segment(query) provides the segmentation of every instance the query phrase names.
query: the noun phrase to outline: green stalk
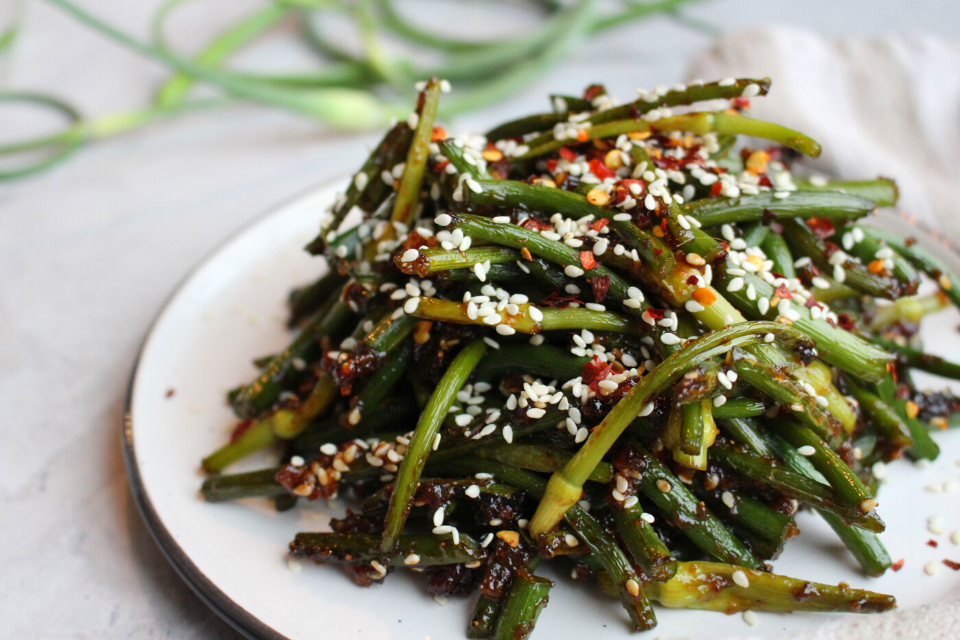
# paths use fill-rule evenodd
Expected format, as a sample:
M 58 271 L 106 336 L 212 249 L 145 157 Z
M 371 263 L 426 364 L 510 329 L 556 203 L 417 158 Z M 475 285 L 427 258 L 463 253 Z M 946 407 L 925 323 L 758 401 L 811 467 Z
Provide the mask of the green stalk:
M 230 55 L 279 23 L 290 13 L 291 9 L 282 3 L 275 3 L 258 9 L 215 37 L 194 59 L 197 64 L 215 68 Z M 154 102 L 159 107 L 178 106 L 182 104 L 194 83 L 194 79 L 187 73 L 177 72 L 162 85 L 156 94 Z M 182 0 L 167 1 L 158 11 L 153 27 L 155 40 L 159 43 L 163 42 L 161 22 L 173 7 L 182 3 Z
M 674 525 L 705 554 L 719 561 L 729 562 L 749 568 L 762 569 L 763 563 L 707 509 L 697 499 L 667 468 L 638 443 L 631 443 L 642 455 L 644 465 L 641 489 L 644 495 L 664 513 L 670 516 Z
M 893 563 L 877 533 L 850 525 L 840 516 L 824 509 L 814 509 L 834 531 L 859 563 L 868 576 L 880 576 Z M 772 434 L 766 434 L 766 437 L 759 436 L 768 448 L 775 449 L 783 461 L 796 472 L 826 484 L 826 480 L 804 456 L 800 455 L 794 447 Z
M 431 78 L 420 95 L 417 107 L 418 120 L 406 159 L 405 167 L 400 182 L 392 214 L 391 220 L 409 226 L 417 212 L 426 164 L 430 153 L 429 149 L 441 91 L 441 81 L 437 78 Z
M 770 212 L 779 220 L 814 217 L 832 219 L 855 219 L 870 215 L 876 209 L 873 202 L 859 197 L 838 193 L 792 192 L 783 199 L 768 192 L 755 195 L 746 195 L 735 198 L 718 196 L 696 200 L 680 205 L 680 212 L 697 220 L 705 227 L 710 227 L 741 222 L 768 221 Z M 748 246 L 755 246 L 760 243 L 747 242 Z
M 432 449 L 435 437 L 457 394 L 487 350 L 487 345 L 481 340 L 475 340 L 463 348 L 451 364 L 433 393 L 420 418 L 398 472 L 386 517 L 384 531 L 380 548 L 382 552 L 388 553 L 394 550 L 408 515 L 411 501 L 428 455 Z
M 530 637 L 540 613 L 549 601 L 549 591 L 555 583 L 545 578 L 539 577 L 524 571 L 518 573 L 502 607 L 502 612 L 497 623 L 494 637 L 498 640 L 524 640 Z
M 897 185 L 893 180 L 885 178 L 879 178 L 874 180 L 852 181 L 831 181 L 824 185 L 815 185 L 807 180 L 796 180 L 796 185 L 799 191 L 822 192 L 836 192 L 870 200 L 878 207 L 892 207 L 896 205 L 899 197 Z
M 740 451 L 731 446 L 717 443 L 711 449 L 711 459 L 721 465 L 760 484 L 777 490 L 790 497 L 836 514 L 851 524 L 879 533 L 885 529 L 883 523 L 873 512 L 865 513 L 859 507 L 851 508 L 846 505 L 843 500 L 831 487 L 790 470 L 776 461 Z
M 692 344 L 670 356 L 636 384 L 607 415 L 576 454 L 561 471 L 554 473 L 549 482 L 546 493 L 530 523 L 531 535 L 537 535 L 555 527 L 568 508 L 580 499 L 583 484 L 592 471 L 643 407 L 661 393 L 682 374 L 715 356 L 730 351 L 734 346 L 769 332 L 781 338 L 796 335 L 792 329 L 779 323 L 758 322 L 735 325 L 725 330 L 702 336 Z
M 667 583 L 652 583 L 648 586 L 652 598 L 662 606 L 670 608 L 683 608 L 715 611 L 729 614 L 742 611 L 770 611 L 783 612 L 800 611 L 878 613 L 896 608 L 896 599 L 891 596 L 843 586 L 833 586 L 720 563 L 696 561 L 678 563 L 677 575 Z M 742 570 L 750 586 L 742 587 L 733 582 L 733 573 Z
M 290 553 L 293 557 L 310 559 L 318 563 L 333 562 L 342 562 L 350 564 L 365 564 L 378 560 L 383 566 L 406 567 L 405 560 L 412 555 L 419 556 L 419 561 L 413 566 L 422 567 L 467 563 L 481 560 L 484 554 L 476 541 L 466 534 L 460 534 L 458 542 L 454 543 L 451 537 L 431 535 L 404 535 L 399 537 L 391 551 L 385 553 L 379 548 L 380 537 L 374 534 L 351 533 L 311 532 L 297 534 L 290 544 Z
M 244 473 L 210 477 L 203 482 L 200 493 L 207 502 L 221 502 L 254 497 L 274 497 L 287 494 L 286 489 L 275 480 L 277 468 L 271 468 Z
M 617 528 L 631 557 L 653 581 L 661 582 L 671 579 L 676 572 L 677 563 L 666 546 L 656 533 L 652 525 L 642 518 L 643 509 L 637 504 L 630 507 L 624 507 L 612 511 Z
M 857 475 L 840 457 L 836 452 L 811 430 L 795 422 L 788 420 L 779 420 L 776 424 L 776 431 L 795 448 L 810 447 L 815 451 L 812 455 L 806 456 L 817 471 L 821 473 L 827 482 L 848 505 L 858 508 L 864 501 L 872 499 L 872 494 L 863 484 Z
M 497 323 L 512 327 L 515 331 L 528 334 L 536 334 L 542 331 L 587 329 L 593 331 L 604 331 L 637 335 L 643 331 L 642 327 L 620 315 L 609 311 L 596 311 L 581 307 L 573 308 L 538 307 L 527 303 L 518 305 L 520 313 L 512 316 L 504 312 L 500 313 L 501 321 Z M 485 323 L 483 317 L 470 318 L 468 314 L 468 303 L 423 296 L 418 306 L 409 316 L 427 320 L 486 326 L 492 326 Z M 538 321 L 534 320 L 530 313 L 531 308 L 538 310 L 543 318 Z
M 766 409 L 764 404 L 761 400 L 757 400 L 746 398 L 731 398 L 720 406 L 714 406 L 712 411 L 714 419 L 719 420 L 741 419 L 755 417 L 765 414 Z

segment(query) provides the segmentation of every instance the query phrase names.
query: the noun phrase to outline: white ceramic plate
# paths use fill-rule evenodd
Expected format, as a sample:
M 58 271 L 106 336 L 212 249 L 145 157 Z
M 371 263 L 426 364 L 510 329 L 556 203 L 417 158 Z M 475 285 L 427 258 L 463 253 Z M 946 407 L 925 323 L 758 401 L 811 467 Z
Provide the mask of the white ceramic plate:
M 411 640 L 463 638 L 473 600 L 452 599 L 442 607 L 426 594 L 423 583 L 399 571 L 382 585 L 362 590 L 334 566 L 288 565 L 286 547 L 297 531 L 327 530 L 328 515 L 342 513 L 343 506 L 320 501 L 279 515 L 265 499 L 208 505 L 199 496 L 199 459 L 223 443 L 234 421 L 223 399 L 224 391 L 253 377 L 252 358 L 277 351 L 291 339 L 284 327 L 285 297 L 291 287 L 313 280 L 323 269 L 322 260 L 311 258 L 300 249 L 313 237 L 322 211 L 333 199 L 336 185 L 316 190 L 285 205 L 228 241 L 194 271 L 172 296 L 145 340 L 131 383 L 124 433 L 128 469 L 134 494 L 155 537 L 183 578 L 219 613 L 248 636 L 259 638 L 389 638 Z M 905 568 L 878 579 L 865 578 L 831 531 L 816 517 L 802 513 L 797 520 L 803 534 L 789 543 L 774 568 L 779 573 L 827 583 L 843 582 L 896 595 L 902 610 L 938 601 L 960 585 L 960 574 L 941 565 L 937 577 L 923 574 L 924 564 L 948 558 L 960 561 L 960 548 L 949 543 L 949 532 L 960 528 L 955 496 L 925 492 L 925 485 L 959 478 L 960 429 L 937 436 L 944 452 L 939 461 L 922 471 L 906 461 L 889 466 L 889 483 L 880 491 L 881 513 L 889 527 L 883 538 L 894 559 L 906 558 Z M 759 614 L 759 626 L 749 628 L 739 616 L 658 609 L 659 627 L 648 636 L 707 638 L 772 637 L 803 629 L 829 638 L 850 617 L 842 614 Z M 627 638 L 630 634 L 620 605 L 574 583 L 565 575 L 549 575 L 558 582 L 537 626 L 536 638 Z M 959 316 L 952 310 L 924 321 L 928 344 L 941 355 L 960 361 Z M 925 529 L 928 515 L 944 515 L 947 535 L 934 536 Z M 270 464 L 267 455 L 245 462 L 242 470 Z M 937 550 L 925 544 L 932 536 L 941 542 Z

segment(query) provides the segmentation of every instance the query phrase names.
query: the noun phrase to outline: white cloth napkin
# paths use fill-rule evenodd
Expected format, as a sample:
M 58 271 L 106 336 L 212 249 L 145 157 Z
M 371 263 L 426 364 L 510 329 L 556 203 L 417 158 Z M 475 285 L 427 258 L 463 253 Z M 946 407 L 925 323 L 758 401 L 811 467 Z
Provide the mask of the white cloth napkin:
M 932 229 L 940 231 L 956 244 L 960 244 L 960 43 L 922 34 L 873 38 L 827 38 L 805 30 L 788 27 L 767 27 L 726 35 L 694 60 L 689 73 L 690 78 L 717 78 L 743 76 L 773 78 L 773 86 L 767 97 L 753 99 L 751 116 L 776 121 L 809 134 L 824 146 L 821 158 L 808 164 L 818 172 L 847 179 L 863 179 L 880 175 L 896 179 L 901 191 L 900 208 Z

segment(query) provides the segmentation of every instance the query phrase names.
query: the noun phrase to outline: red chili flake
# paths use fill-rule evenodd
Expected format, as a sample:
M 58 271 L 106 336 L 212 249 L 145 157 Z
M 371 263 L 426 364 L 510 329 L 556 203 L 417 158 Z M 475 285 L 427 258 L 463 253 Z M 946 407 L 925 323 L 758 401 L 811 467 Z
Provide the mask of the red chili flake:
M 694 285 L 698 283 L 699 279 L 696 275 L 692 275 L 687 278 L 686 283 L 690 285 Z
M 911 237 L 910 237 L 905 240 L 905 246 L 909 247 L 913 245 L 917 242 L 915 238 Z
M 542 307 L 561 308 L 566 308 L 572 302 L 581 302 L 576 295 L 561 295 L 554 291 L 544 298 L 538 305 Z
M 621 188 L 630 194 L 630 196 L 639 199 L 645 195 L 646 191 L 646 181 L 637 179 L 623 179 L 616 183 L 617 189 Z M 640 193 L 635 195 L 629 191 L 632 185 L 639 185 Z
M 891 570 L 895 572 L 897 572 L 902 569 L 905 563 L 905 559 L 900 559 L 891 565 Z
M 584 101 L 585 100 L 591 101 L 595 98 L 606 93 L 606 90 L 604 86 L 599 84 L 589 85 L 584 91 L 583 96 Z
M 667 220 L 664 217 L 664 219 L 662 219 L 660 225 L 661 229 L 665 234 L 668 228 Z
M 953 561 L 949 559 L 944 559 L 943 562 L 944 565 L 956 571 L 960 570 L 960 563 Z
M 655 258 L 657 258 L 662 254 L 663 250 L 663 249 L 656 248 L 653 250 Z
M 557 166 L 558 162 L 556 159 L 550 159 L 546 161 L 546 165 L 548 169 L 551 173 L 555 173 L 556 171 Z
M 600 218 L 600 219 L 591 224 L 590 227 L 593 230 L 599 232 L 605 227 L 609 224 L 609 220 L 605 218 Z
M 734 109 L 741 110 L 750 109 L 750 99 L 742 97 L 736 97 L 731 99 L 731 105 Z
M 763 186 L 772 188 L 774 186 L 773 185 L 769 178 L 765 175 L 760 177 L 759 182 L 758 181 L 759 186 Z
M 229 440 L 231 443 L 236 441 L 252 426 L 254 422 L 251 418 L 247 420 L 243 420 L 236 424 L 230 436 Z
M 570 163 L 576 159 L 576 153 L 571 150 L 565 146 L 562 146 L 558 151 L 559 155 Z
M 838 317 L 839 326 L 843 329 L 850 331 L 854 329 L 854 323 L 847 314 L 840 314 Z
M 811 218 L 806 221 L 813 232 L 821 239 L 825 239 L 831 236 L 835 233 L 835 228 L 830 220 L 822 218 Z
M 719 181 L 713 183 L 712 188 L 711 186 L 710 196 L 713 197 L 719 196 L 722 190 L 722 183 Z
M 595 259 L 594 255 L 592 251 L 580 251 L 579 256 L 580 262 L 585 270 L 590 270 L 596 268 L 598 265 Z
M 594 159 L 589 161 L 590 168 L 594 175 L 602 180 L 609 178 L 614 178 L 617 176 L 616 172 L 610 169 L 599 159 Z
M 531 217 L 518 224 L 525 228 L 537 231 L 546 230 L 553 230 L 553 226 L 550 222 L 545 222 L 533 217 Z
M 595 301 L 599 303 L 604 300 L 608 292 L 610 285 L 610 278 L 607 274 L 600 276 L 596 276 L 589 279 L 592 288 Z
M 442 173 L 445 168 L 449 163 L 449 159 L 443 159 L 439 161 L 434 165 L 434 171 L 437 173 Z
M 447 137 L 447 133 L 443 127 L 438 126 L 434 126 L 432 130 L 431 139 L 434 142 L 444 141 Z
M 662 309 L 649 308 L 647 311 L 651 318 L 652 318 L 656 321 L 662 320 L 665 316 L 666 309 Z
M 938 545 L 939 546 L 937 541 L 933 539 L 929 539 L 926 543 L 926 545 L 931 547 L 934 548 L 938 548 Z
M 175 394 L 175 389 L 171 388 L 169 389 L 168 389 L 165 395 L 166 398 L 170 398 L 174 396 Z
M 808 296 L 808 297 L 804 302 L 804 306 L 809 309 L 819 305 L 819 303 L 815 300 L 813 296 Z
M 776 290 L 776 294 L 782 299 L 792 299 L 793 297 L 792 293 L 788 290 L 785 284 L 781 284 Z
M 612 365 L 594 355 L 592 360 L 584 364 L 582 371 L 582 381 L 586 384 L 591 384 L 606 377 L 607 373 L 612 370 Z

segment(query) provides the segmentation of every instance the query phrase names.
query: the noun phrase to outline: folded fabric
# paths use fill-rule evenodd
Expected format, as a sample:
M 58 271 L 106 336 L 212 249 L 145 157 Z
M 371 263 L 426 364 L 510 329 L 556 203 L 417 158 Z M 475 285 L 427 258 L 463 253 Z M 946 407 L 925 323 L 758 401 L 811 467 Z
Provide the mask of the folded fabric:
M 960 43 L 925 35 L 901 35 L 871 38 L 827 38 L 805 30 L 779 26 L 727 34 L 693 61 L 689 78 L 718 78 L 732 76 L 771 77 L 774 83 L 768 96 L 753 101 L 751 115 L 797 128 L 818 140 L 824 148 L 820 159 L 809 164 L 819 173 L 846 179 L 862 179 L 880 175 L 895 178 L 901 193 L 900 208 L 923 224 L 946 235 L 955 244 L 960 245 L 960 72 Z

